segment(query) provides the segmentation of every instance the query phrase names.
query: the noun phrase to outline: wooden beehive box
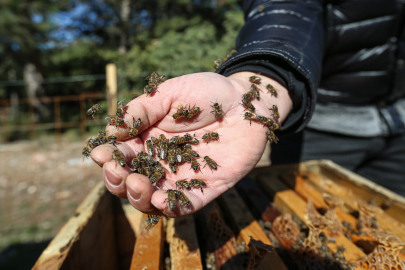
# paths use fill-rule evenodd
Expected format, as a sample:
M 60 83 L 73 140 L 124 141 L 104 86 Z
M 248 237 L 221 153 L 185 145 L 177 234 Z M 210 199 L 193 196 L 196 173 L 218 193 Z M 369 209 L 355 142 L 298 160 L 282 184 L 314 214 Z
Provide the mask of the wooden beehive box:
M 355 229 L 358 221 L 358 202 L 372 202 L 378 206 L 384 205 L 386 209 L 375 214 L 379 229 L 392 233 L 405 242 L 405 199 L 329 161 L 323 160 L 305 162 L 298 165 L 291 165 L 256 168 L 236 185 L 202 210 L 192 215 L 176 219 L 163 219 L 155 227 L 148 231 L 144 230 L 146 216 L 109 193 L 101 182 L 96 186 L 78 208 L 74 214 L 41 255 L 33 269 L 131 269 L 147 270 L 170 269 L 247 269 L 248 265 L 253 269 L 298 269 L 301 260 L 295 256 L 291 244 L 282 237 L 285 232 L 280 232 L 271 226 L 277 217 L 286 213 L 295 214 L 301 221 L 306 221 L 307 203 L 310 199 L 317 210 L 323 214 L 328 207 L 321 194 L 327 193 L 340 198 L 345 203 L 335 211 L 340 222 L 345 221 Z M 330 242 L 326 245 L 335 253 L 339 244 L 345 247 L 343 254 L 347 261 L 355 262 L 374 250 L 373 239 L 366 235 L 347 234 L 334 237 L 335 243 Z M 353 266 L 356 269 L 367 269 L 364 264 Z M 399 259 L 405 259 L 405 255 L 400 252 Z M 325 236 L 330 233 L 325 228 Z

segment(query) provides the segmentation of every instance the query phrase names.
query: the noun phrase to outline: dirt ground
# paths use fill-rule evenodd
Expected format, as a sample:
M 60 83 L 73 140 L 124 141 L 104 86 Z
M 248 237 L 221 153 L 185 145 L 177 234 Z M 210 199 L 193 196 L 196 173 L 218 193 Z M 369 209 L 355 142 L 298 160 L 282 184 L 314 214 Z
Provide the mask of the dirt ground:
M 46 243 L 54 236 L 74 212 L 77 207 L 90 190 L 98 181 L 102 181 L 102 169 L 88 158 L 83 161 L 82 150 L 84 143 L 76 143 L 60 144 L 41 142 L 20 142 L 0 145 L 0 269 L 8 269 L 1 266 L 8 266 L 18 256 L 21 251 L 21 246 L 25 247 L 37 244 L 42 249 L 46 247 Z M 14 269 L 31 269 L 23 266 Z

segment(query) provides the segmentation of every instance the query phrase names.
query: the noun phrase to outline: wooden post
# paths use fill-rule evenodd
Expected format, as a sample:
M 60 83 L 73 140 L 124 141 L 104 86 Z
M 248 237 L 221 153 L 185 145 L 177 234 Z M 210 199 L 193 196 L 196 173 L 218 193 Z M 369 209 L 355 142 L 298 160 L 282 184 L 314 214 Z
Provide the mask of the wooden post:
M 117 69 L 115 64 L 107 64 L 106 67 L 106 93 L 108 109 L 107 111 L 109 116 L 110 115 L 115 115 L 117 108 Z

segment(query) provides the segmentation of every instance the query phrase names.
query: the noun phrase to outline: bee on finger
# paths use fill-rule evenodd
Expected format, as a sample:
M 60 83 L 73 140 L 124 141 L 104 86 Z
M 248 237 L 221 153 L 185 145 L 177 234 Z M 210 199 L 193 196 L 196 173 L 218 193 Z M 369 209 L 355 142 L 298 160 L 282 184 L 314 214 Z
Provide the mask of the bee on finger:
M 135 118 L 133 116 L 133 127 L 131 128 L 129 133 L 130 137 L 134 137 L 138 134 L 139 130 L 140 126 L 141 128 L 142 122 L 140 118 L 139 118 L 135 122 Z
M 222 63 L 222 61 L 218 59 L 214 61 L 214 69 L 218 69 L 219 67 Z
M 178 190 L 173 190 L 174 194 L 175 194 L 176 198 L 178 198 L 183 206 L 188 206 L 190 205 L 190 201 L 188 197 L 185 195 L 184 194 L 182 191 Z
M 156 215 L 148 215 L 148 218 L 146 219 L 147 225 L 145 228 L 147 230 L 151 229 L 152 228 L 156 225 L 157 225 L 161 217 Z
M 164 178 L 164 173 L 156 170 L 157 169 L 154 169 L 150 170 L 152 171 L 149 178 L 152 185 L 158 182 L 160 179 Z
M 124 99 L 119 102 L 118 102 L 116 115 L 117 117 L 121 117 L 125 114 L 123 113 L 127 113 L 126 109 L 128 108 L 125 103 L 125 99 Z
M 122 154 L 119 150 L 114 150 L 112 155 L 112 159 L 116 161 L 116 163 L 118 163 L 121 167 L 125 167 L 126 163 L 124 158 Z
M 167 161 L 169 164 L 169 166 L 173 173 L 176 173 L 177 171 L 177 167 L 175 153 L 175 149 L 173 148 L 169 148 L 168 150 Z
M 153 144 L 156 148 L 157 152 L 157 154 L 160 158 L 160 151 L 161 141 L 158 139 L 154 137 L 151 137 L 151 140 Z
M 204 160 L 206 163 L 203 168 L 207 165 L 208 165 L 212 172 L 212 168 L 213 169 L 217 170 L 217 168 L 219 165 L 212 159 L 208 156 L 206 156 L 205 155 Z
M 190 119 L 200 112 L 200 108 L 199 107 L 195 107 L 195 104 L 194 107 L 188 110 L 186 117 L 186 119 Z
M 150 156 L 154 156 L 154 150 L 153 145 L 151 140 L 146 140 L 146 145 L 147 151 Z
M 101 144 L 103 144 L 107 143 L 106 134 L 107 133 L 103 130 L 100 130 L 97 137 L 95 138 L 100 141 Z
M 184 151 L 181 153 L 182 159 L 182 161 L 189 162 L 191 162 L 193 160 L 193 156 L 189 153 L 187 152 L 189 151 Z
M 192 157 L 199 157 L 199 155 L 196 151 L 192 150 L 192 149 L 190 144 L 186 144 L 184 147 L 184 152 L 188 154 Z
M 214 113 L 215 117 L 219 119 L 222 118 L 223 115 L 222 104 L 220 105 L 216 102 L 214 103 L 212 103 L 214 104 L 210 106 L 213 108 L 213 112 L 212 110 L 211 113 Z
M 272 108 L 268 109 L 271 110 L 273 113 L 273 115 L 276 120 L 278 120 L 280 117 L 277 105 L 273 105 Z
M 161 141 L 160 149 L 159 152 L 160 156 L 159 156 L 162 160 L 166 159 L 168 152 L 168 144 L 167 140 L 165 141 Z
M 112 136 L 107 136 L 105 137 L 107 141 L 111 144 L 115 146 L 117 142 L 116 143 L 117 138 L 115 136 L 111 135 Z
M 258 99 L 260 99 L 260 90 L 257 85 L 253 84 L 251 86 L 251 91 L 254 92 L 255 97 Z
M 101 105 L 99 104 L 93 104 L 92 100 L 89 100 L 92 105 L 92 107 L 91 108 L 87 110 L 86 115 L 91 116 L 93 117 L 94 120 L 94 116 L 98 111 L 102 110 L 101 109 Z
M 165 192 L 167 193 L 167 197 L 164 202 L 166 202 L 167 201 L 169 209 L 172 211 L 175 209 L 176 205 L 176 195 L 174 191 L 175 190 L 169 189 Z
M 92 149 L 89 145 L 87 145 L 83 148 L 82 153 L 84 157 L 83 156 L 83 161 L 85 157 L 86 158 L 90 157 L 90 156 Z
M 252 103 L 248 100 L 243 99 L 242 102 L 243 105 L 249 110 L 253 112 L 255 111 L 255 108 Z
M 272 130 L 268 130 L 266 133 L 266 135 L 268 139 L 269 142 L 272 143 L 273 143 L 273 142 L 277 144 L 277 143 L 279 140 L 275 134 Z
M 257 76 L 251 76 L 250 78 L 249 76 L 249 81 L 252 83 L 256 84 L 260 84 L 261 82 L 261 78 Z
M 272 96 L 277 97 L 277 93 L 276 89 L 271 85 L 269 83 L 266 87 L 266 88 L 271 95 Z
M 191 179 L 189 183 L 190 187 L 195 188 L 200 188 L 202 193 L 203 193 L 203 187 L 204 187 L 208 186 L 206 184 L 203 180 L 199 179 Z
M 131 162 L 130 167 L 131 170 L 134 171 L 140 166 L 140 162 L 139 158 L 135 157 L 134 157 Z
M 116 127 L 119 126 L 124 125 L 124 119 L 122 119 L 118 117 L 115 115 L 110 115 L 105 118 L 107 121 L 109 125 L 115 125 Z
M 219 134 L 216 132 L 209 132 L 205 134 L 202 137 L 202 139 L 206 139 L 207 140 L 207 144 L 211 141 L 215 140 L 219 141 Z
M 188 113 L 188 110 L 184 108 L 182 104 L 180 104 L 179 106 L 178 104 L 177 112 L 172 115 L 174 116 L 172 116 L 175 120 L 180 118 L 182 117 L 186 117 Z
M 191 167 L 196 173 L 199 168 L 201 173 L 202 173 L 200 167 L 200 165 L 196 159 L 192 158 L 191 161 Z M 183 157 L 184 159 L 184 156 Z
M 180 187 L 187 189 L 191 189 L 190 184 L 185 180 L 187 179 L 189 178 L 187 178 L 185 179 L 184 179 L 176 181 L 175 186 L 176 184 L 176 188 L 182 188 Z

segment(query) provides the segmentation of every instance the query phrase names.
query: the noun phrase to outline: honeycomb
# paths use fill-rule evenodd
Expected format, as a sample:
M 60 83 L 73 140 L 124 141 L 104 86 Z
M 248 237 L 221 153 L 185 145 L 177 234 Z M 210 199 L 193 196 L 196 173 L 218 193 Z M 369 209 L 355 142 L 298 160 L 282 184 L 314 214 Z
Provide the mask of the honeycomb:
M 330 231 L 332 237 L 338 236 L 342 234 L 345 230 L 338 218 L 336 212 L 336 208 L 338 207 L 342 207 L 344 203 L 342 200 L 337 197 L 324 193 L 322 195 L 325 202 L 328 206 L 328 208 L 324 216 L 328 222 L 327 226 L 329 231 Z

